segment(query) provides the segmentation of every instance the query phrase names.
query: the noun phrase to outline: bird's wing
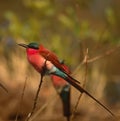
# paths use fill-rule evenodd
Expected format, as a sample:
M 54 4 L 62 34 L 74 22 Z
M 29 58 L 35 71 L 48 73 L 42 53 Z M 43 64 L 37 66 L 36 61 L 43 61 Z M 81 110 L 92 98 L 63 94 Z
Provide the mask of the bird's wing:
M 50 61 L 58 68 L 62 71 L 66 73 L 68 73 L 63 65 L 64 64 L 59 63 L 61 62 L 59 61 L 57 56 L 52 52 L 45 48 L 41 45 L 40 46 L 39 51 L 40 55 L 42 55 L 46 60 Z
M 51 61 L 52 65 L 53 64 L 59 69 L 66 74 L 69 78 L 70 79 L 71 79 L 78 83 L 79 85 L 80 83 L 80 82 L 70 76 L 68 71 L 67 71 L 65 66 L 63 65 L 65 64 L 61 64 L 56 55 L 47 49 L 45 48 L 41 45 L 39 49 L 39 51 L 40 55 L 44 57 L 46 60 Z

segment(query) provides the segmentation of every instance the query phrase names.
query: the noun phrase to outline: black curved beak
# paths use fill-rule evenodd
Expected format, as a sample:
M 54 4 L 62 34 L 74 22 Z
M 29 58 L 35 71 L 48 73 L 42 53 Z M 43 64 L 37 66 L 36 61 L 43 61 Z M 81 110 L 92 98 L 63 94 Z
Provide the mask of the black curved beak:
M 17 45 L 21 46 L 25 48 L 28 48 L 28 45 L 20 43 L 20 44 Z

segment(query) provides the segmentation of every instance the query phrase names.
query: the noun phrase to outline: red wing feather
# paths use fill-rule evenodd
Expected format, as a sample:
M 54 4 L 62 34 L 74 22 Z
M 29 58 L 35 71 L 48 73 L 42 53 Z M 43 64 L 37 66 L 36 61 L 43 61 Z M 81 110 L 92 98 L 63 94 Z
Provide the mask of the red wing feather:
M 64 72 L 67 73 L 65 68 L 64 67 L 59 61 L 56 55 L 47 49 L 45 48 L 41 45 L 39 49 L 40 55 L 42 55 L 46 60 L 50 61 L 58 68 Z
M 76 82 L 80 84 L 80 82 L 73 78 L 69 75 L 68 71 L 66 71 L 66 69 L 63 64 L 60 63 L 56 55 L 47 49 L 45 48 L 41 45 L 40 46 L 39 51 L 40 55 L 41 55 L 47 60 L 53 62 L 51 63 L 55 65 L 55 66 L 66 74 L 67 74 L 67 75 L 70 80 L 74 80 Z

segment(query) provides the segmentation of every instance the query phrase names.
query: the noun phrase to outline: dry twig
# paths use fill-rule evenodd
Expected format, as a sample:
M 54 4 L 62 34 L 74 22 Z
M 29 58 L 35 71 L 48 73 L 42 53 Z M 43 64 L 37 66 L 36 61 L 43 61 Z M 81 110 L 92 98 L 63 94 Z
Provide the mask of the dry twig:
M 20 112 L 23 99 L 25 92 L 26 85 L 27 81 L 27 76 L 24 83 L 24 85 L 21 96 L 18 109 L 17 114 L 15 120 L 16 121 L 18 120 L 19 112 Z
M 118 51 L 116 50 L 120 48 L 120 45 L 119 45 L 117 46 L 116 47 L 106 51 L 105 53 L 104 51 L 104 54 L 99 55 L 87 60 L 87 62 L 88 64 L 103 58 L 110 55 L 116 51 Z M 84 65 L 86 63 L 85 60 L 85 58 L 82 63 L 80 63 L 76 69 L 75 69 L 73 74 L 71 75 L 73 75 L 78 72 L 82 65 Z
M 53 102 L 53 99 L 56 99 L 57 95 L 57 93 L 51 97 L 43 106 L 42 104 L 42 107 L 37 110 L 36 113 L 34 113 L 32 117 L 31 117 L 29 121 L 33 121 L 37 118 L 38 114 L 39 116 L 41 112 L 42 113 L 43 109 L 44 111 L 50 103 Z
M 0 83 L 0 87 L 3 88 L 4 91 L 8 93 L 8 90 L 3 86 L 4 85 Z
M 47 60 L 46 59 L 43 67 L 43 72 L 42 70 L 40 81 L 36 94 L 33 105 L 31 112 L 29 113 L 26 119 L 26 121 L 29 121 L 33 114 L 36 108 L 38 97 L 38 96 L 40 92 L 41 87 L 43 80 L 44 75 L 46 71 L 46 64 Z
M 120 48 L 120 45 L 118 45 L 118 46 L 112 49 L 108 50 L 103 54 L 97 56 L 91 59 L 88 59 L 88 54 L 87 56 L 88 52 L 87 52 L 85 57 L 83 61 L 76 69 L 73 74 L 74 74 L 79 70 L 81 66 L 85 64 L 86 66 L 85 73 L 85 77 L 83 83 L 84 81 L 83 87 L 84 87 L 86 83 L 87 71 L 87 67 L 88 63 L 91 63 L 98 60 L 110 55 L 116 51 L 116 50 Z M 72 120 L 73 120 L 75 112 L 76 112 L 79 102 L 82 96 L 82 92 L 78 98 L 77 102 L 73 110 L 72 117 L 71 116 Z
M 88 61 L 88 50 L 87 48 L 86 53 L 84 58 L 85 66 L 85 78 L 83 79 L 84 85 L 83 83 L 83 87 L 84 89 L 87 79 L 87 74 L 88 64 L 87 66 L 88 62 L 87 59 Z M 72 113 L 71 119 L 73 120 L 74 117 L 78 106 L 83 93 L 82 92 L 79 96 L 75 106 Z

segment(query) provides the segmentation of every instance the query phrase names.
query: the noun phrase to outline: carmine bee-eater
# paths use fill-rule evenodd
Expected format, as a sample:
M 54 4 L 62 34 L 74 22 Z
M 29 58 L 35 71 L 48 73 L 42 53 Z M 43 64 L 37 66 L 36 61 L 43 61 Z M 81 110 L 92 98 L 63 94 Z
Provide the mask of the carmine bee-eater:
M 54 86 L 62 101 L 63 107 L 63 114 L 67 119 L 67 121 L 70 121 L 70 117 L 71 113 L 70 108 L 71 107 L 70 104 L 70 95 L 71 91 L 70 93 L 71 88 L 70 90 L 70 84 L 62 78 L 55 75 L 51 75 L 51 78 Z M 62 62 L 60 63 L 65 67 L 63 68 L 67 71 L 66 72 L 70 74 L 70 71 L 68 67 Z
M 116 116 L 111 112 L 113 111 L 111 111 L 104 105 L 88 92 L 78 84 L 78 81 L 69 75 L 69 74 L 66 70 L 64 66 L 65 65 L 62 65 L 56 55 L 47 49 L 42 46 L 43 45 L 39 45 L 36 43 L 31 43 L 27 45 L 25 44 L 18 44 L 18 45 L 23 47 L 26 48 L 27 57 L 29 62 L 41 75 L 48 74 L 55 75 L 64 79 L 65 80 L 79 91 L 79 92 L 84 93 L 90 97 L 94 100 L 105 109 L 113 116 Z

